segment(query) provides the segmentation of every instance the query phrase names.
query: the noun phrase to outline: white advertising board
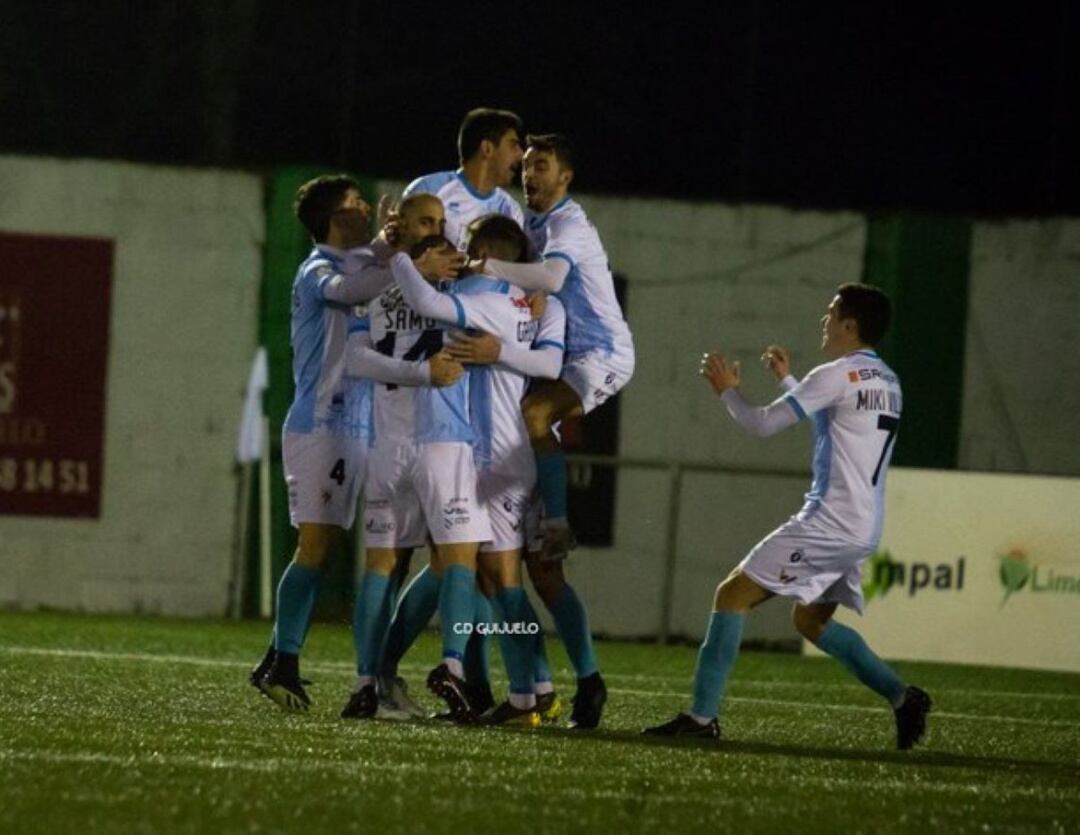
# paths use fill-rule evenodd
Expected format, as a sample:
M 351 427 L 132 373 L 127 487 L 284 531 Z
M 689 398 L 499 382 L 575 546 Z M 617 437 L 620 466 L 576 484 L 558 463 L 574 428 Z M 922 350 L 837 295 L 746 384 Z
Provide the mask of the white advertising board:
M 884 658 L 1017 667 L 1080 672 L 1080 479 L 984 474 L 896 468 L 888 476 L 885 528 L 880 547 L 863 568 L 863 586 L 867 604 L 863 618 L 843 608 L 836 617 L 858 629 L 875 651 Z M 806 644 L 806 652 L 816 653 L 814 646 Z

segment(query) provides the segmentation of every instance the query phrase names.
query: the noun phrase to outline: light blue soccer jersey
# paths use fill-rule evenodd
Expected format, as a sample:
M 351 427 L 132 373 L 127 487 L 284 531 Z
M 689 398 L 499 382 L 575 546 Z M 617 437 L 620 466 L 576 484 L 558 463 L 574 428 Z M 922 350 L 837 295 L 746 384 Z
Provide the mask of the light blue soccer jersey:
M 525 218 L 518 203 L 504 189 L 496 188 L 485 194 L 476 191 L 460 169 L 456 171 L 444 171 L 421 177 L 409 184 L 403 192 L 404 198 L 416 193 L 427 193 L 438 197 L 443 205 L 446 218 L 445 236 L 460 249 L 465 249 L 468 226 L 475 220 L 489 214 L 498 214 L 512 217 L 520 226 Z
M 872 549 L 879 541 L 882 533 L 885 482 L 902 412 L 902 394 L 898 377 L 873 350 L 859 350 L 817 367 L 787 393 L 785 399 L 799 418 L 812 418 L 814 442 L 812 484 L 798 518 L 818 520 L 832 527 L 848 539 Z
M 605 355 L 633 355 L 632 337 L 615 294 L 614 283 L 607 256 L 596 230 L 579 204 L 567 197 L 545 214 L 528 213 L 524 228 L 535 249 L 545 259 L 559 258 L 568 263 L 569 270 L 563 286 L 556 295 L 565 307 L 567 319 L 566 351 L 568 359 L 597 350 Z
M 365 406 L 365 395 L 358 389 L 356 380 L 345 376 L 345 346 L 351 323 L 356 321 L 353 305 L 328 300 L 324 295 L 324 287 L 344 269 L 346 258 L 356 258 L 355 251 L 349 253 L 321 244 L 315 247 L 299 268 L 292 288 L 291 339 L 293 357 L 294 399 L 284 422 L 284 431 L 293 434 L 312 434 L 363 439 L 367 438 L 370 406 Z
M 469 417 L 469 377 L 465 374 L 456 384 L 440 388 L 426 386 L 412 387 L 381 383 L 374 383 L 373 436 L 375 445 L 411 443 L 463 442 L 472 443 L 474 436 Z M 423 362 L 443 349 L 446 325 L 433 319 L 422 317 L 408 306 L 396 292 L 382 294 L 368 308 L 373 348 L 384 355 L 411 362 Z

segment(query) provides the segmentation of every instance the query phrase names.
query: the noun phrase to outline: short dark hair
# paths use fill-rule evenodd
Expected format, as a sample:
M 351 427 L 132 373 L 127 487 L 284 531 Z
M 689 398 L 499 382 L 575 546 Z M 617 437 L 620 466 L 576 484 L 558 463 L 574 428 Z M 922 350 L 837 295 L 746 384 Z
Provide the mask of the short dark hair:
M 548 134 L 531 134 L 527 136 L 526 147 L 553 154 L 561 167 L 574 171 L 574 152 L 569 140 L 565 135 L 556 133 Z
M 325 242 L 329 232 L 330 220 L 333 214 L 337 210 L 350 189 L 360 192 L 360 187 L 356 180 L 344 174 L 320 176 L 306 182 L 299 187 L 294 202 L 294 213 L 316 242 Z
M 451 241 L 442 235 L 429 235 L 412 246 L 409 253 L 411 258 L 418 258 L 431 249 L 456 249 Z
M 488 214 L 471 223 L 468 228 L 469 235 L 468 242 L 469 255 L 474 255 L 477 247 L 484 244 L 493 256 L 503 261 L 520 262 L 524 260 L 528 251 L 528 241 L 522 229 L 514 219 L 500 214 Z
M 841 319 L 851 318 L 855 320 L 860 341 L 867 345 L 876 347 L 883 339 L 891 323 L 892 309 L 891 301 L 884 291 L 875 286 L 858 283 L 845 283 L 836 290 L 839 298 L 838 314 Z
M 523 122 L 518 115 L 510 111 L 491 108 L 477 108 L 468 112 L 461 123 L 458 135 L 458 147 L 460 160 L 463 165 L 478 152 L 483 141 L 487 140 L 497 144 L 509 130 L 515 130 L 520 134 L 523 130 Z

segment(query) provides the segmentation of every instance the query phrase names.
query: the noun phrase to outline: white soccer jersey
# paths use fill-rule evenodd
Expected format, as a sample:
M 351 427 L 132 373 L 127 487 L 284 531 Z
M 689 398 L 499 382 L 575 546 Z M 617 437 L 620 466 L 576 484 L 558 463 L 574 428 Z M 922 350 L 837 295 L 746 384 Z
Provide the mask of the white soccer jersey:
M 520 226 L 525 218 L 518 203 L 504 189 L 496 188 L 486 194 L 482 194 L 475 190 L 460 169 L 456 171 L 443 171 L 418 178 L 408 185 L 403 193 L 404 198 L 416 193 L 427 193 L 438 197 L 443 205 L 446 219 L 445 236 L 460 249 L 465 250 L 468 226 L 475 220 L 489 214 L 500 214 L 513 218 Z
M 345 376 L 345 345 L 351 323 L 356 323 L 353 304 L 367 300 L 358 296 L 346 302 L 333 300 L 327 294 L 341 300 L 346 292 L 355 292 L 355 286 L 341 281 L 346 268 L 353 277 L 365 261 L 374 264 L 374 255 L 354 249 L 349 253 L 321 244 L 315 247 L 299 268 L 292 290 L 291 341 L 293 352 L 294 400 L 285 419 L 284 431 L 293 434 L 310 434 L 366 439 L 370 415 L 370 398 L 354 380 Z
M 528 214 L 525 230 L 537 252 L 545 259 L 560 258 L 567 262 L 570 269 L 562 288 L 557 295 L 565 306 L 567 314 L 567 332 L 566 345 L 568 358 L 598 350 L 607 355 L 633 353 L 633 346 L 630 332 L 616 297 L 613 278 L 606 253 L 596 230 L 579 204 L 567 197 L 545 214 Z
M 813 416 L 814 426 L 813 481 L 797 519 L 819 521 L 833 528 L 850 540 L 872 550 L 881 538 L 886 475 L 900 421 L 902 395 L 898 377 L 872 350 L 851 352 L 835 361 L 818 366 L 784 396 L 800 419 Z
M 375 446 L 405 443 L 422 444 L 442 442 L 472 442 L 473 434 L 469 421 L 469 382 L 466 374 L 454 385 L 441 388 L 400 386 L 392 384 L 374 383 L 373 440 Z M 373 347 L 382 354 L 406 361 L 423 362 L 443 349 L 446 326 L 438 321 L 420 316 L 395 293 L 385 293 L 372 302 L 368 309 Z

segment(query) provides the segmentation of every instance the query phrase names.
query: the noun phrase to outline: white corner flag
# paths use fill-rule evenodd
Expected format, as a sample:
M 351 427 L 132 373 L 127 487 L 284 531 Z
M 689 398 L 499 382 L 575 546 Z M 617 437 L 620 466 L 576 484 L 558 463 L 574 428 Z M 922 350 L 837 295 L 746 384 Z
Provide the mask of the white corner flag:
M 264 443 L 263 434 L 262 393 L 268 386 L 268 368 L 266 348 L 258 347 L 248 379 L 242 416 L 237 443 L 236 456 L 239 463 L 249 463 L 262 459 Z

